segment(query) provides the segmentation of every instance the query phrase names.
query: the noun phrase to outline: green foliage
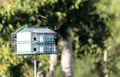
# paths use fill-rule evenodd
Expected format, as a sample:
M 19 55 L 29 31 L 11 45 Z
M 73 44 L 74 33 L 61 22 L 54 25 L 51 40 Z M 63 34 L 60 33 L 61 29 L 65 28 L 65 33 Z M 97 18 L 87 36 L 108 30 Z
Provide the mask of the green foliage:
M 106 47 L 107 45 L 108 55 L 108 71 L 111 77 L 112 76 L 120 76 L 119 71 L 120 71 L 119 66 L 117 66 L 119 63 L 119 51 L 120 53 L 119 48 L 120 41 L 119 37 L 120 39 L 119 33 L 120 35 L 120 30 L 119 32 L 120 26 L 118 25 L 120 25 L 118 21 L 120 20 L 120 19 L 119 15 L 120 17 L 119 6 L 120 1 L 111 0 L 111 1 L 104 0 L 104 1 L 101 0 L 98 4 L 96 4 L 97 7 L 97 11 L 101 16 L 102 17 L 106 19 L 105 21 L 109 29 L 110 29 L 111 37 L 105 41 Z
M 87 76 L 96 77 L 103 77 L 104 71 L 104 64 L 102 60 L 103 54 L 104 51 L 107 50 L 109 54 L 108 55 L 108 65 L 107 69 L 111 76 L 120 76 L 119 57 L 119 53 L 120 39 L 120 30 L 119 32 L 120 27 L 120 23 L 119 22 L 120 18 L 119 5 L 120 1 L 116 0 L 109 0 L 111 1 L 105 0 L 3 0 L 5 1 L 0 1 L 0 9 L 3 11 L 0 11 L 0 69 L 0 76 L 11 77 L 16 77 L 14 76 L 21 77 L 32 77 L 33 75 L 32 65 L 33 63 L 32 58 L 31 56 L 25 57 L 27 56 L 18 56 L 12 55 L 13 52 L 11 47 L 11 38 L 13 33 L 18 29 L 22 27 L 29 27 L 33 26 L 37 27 L 42 26 L 46 26 L 46 25 L 51 28 L 56 25 L 60 28 L 59 32 L 64 39 L 68 36 L 66 30 L 68 27 L 72 27 L 73 30 L 72 35 L 72 39 L 75 40 L 73 46 L 74 44 L 74 52 L 75 58 L 77 58 L 75 62 L 75 77 L 81 76 L 82 77 L 89 77 Z M 38 66 L 40 67 L 38 68 L 43 70 L 43 72 L 47 72 L 49 66 L 48 65 L 48 61 L 49 57 L 50 56 L 47 55 L 43 56 L 39 56 L 38 62 L 42 63 L 42 66 Z M 36 20 L 35 16 L 40 14 L 45 15 L 48 19 L 43 22 Z M 80 69 L 81 72 L 82 73 L 78 73 Z M 79 67 L 80 63 L 82 65 Z M 88 75 L 85 73 L 87 71 Z M 84 69 L 84 71 L 82 70 L 81 69 Z

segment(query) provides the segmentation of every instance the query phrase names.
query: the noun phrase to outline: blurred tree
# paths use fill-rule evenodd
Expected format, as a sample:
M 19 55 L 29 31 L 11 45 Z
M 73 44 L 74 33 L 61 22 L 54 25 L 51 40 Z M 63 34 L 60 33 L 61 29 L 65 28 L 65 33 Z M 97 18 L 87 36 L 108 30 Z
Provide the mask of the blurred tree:
M 96 5 L 97 7 L 97 11 L 101 16 L 102 17 L 106 19 L 106 21 L 105 19 L 106 23 L 110 30 L 111 34 L 111 38 L 108 39 L 108 41 L 107 39 L 105 43 L 107 47 L 108 55 L 108 62 L 107 60 L 108 64 L 108 72 L 110 76 L 117 77 L 117 76 L 119 77 L 120 75 L 119 70 L 120 72 L 120 69 L 118 65 L 119 65 L 119 50 L 120 38 L 119 40 L 120 36 L 119 37 L 120 30 L 119 32 L 120 27 L 119 24 L 120 26 L 119 20 L 120 22 L 120 13 L 119 8 L 120 4 L 119 6 L 120 1 L 111 0 L 111 1 L 104 0 L 103 2 L 102 0 Z

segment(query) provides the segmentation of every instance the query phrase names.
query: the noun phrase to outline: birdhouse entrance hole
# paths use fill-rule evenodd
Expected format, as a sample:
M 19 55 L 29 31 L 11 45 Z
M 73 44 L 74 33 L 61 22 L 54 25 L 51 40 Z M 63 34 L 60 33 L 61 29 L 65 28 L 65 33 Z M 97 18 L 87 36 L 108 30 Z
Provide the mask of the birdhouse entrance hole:
M 36 51 L 36 48 L 32 49 L 35 51 Z
M 36 41 L 36 37 L 34 37 L 34 41 Z

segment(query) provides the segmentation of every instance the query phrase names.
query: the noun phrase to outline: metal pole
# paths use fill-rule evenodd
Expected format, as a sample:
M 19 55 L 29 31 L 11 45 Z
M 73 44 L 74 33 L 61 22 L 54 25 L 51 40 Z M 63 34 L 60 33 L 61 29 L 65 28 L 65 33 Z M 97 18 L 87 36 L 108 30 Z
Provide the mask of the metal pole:
M 35 53 L 34 56 L 34 77 L 37 77 L 37 58 Z

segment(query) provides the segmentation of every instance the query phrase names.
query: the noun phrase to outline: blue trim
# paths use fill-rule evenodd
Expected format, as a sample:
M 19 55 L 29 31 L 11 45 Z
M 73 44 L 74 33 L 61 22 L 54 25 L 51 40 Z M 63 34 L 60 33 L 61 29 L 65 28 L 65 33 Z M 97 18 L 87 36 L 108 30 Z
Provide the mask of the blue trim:
M 39 45 L 42 44 L 54 44 L 55 42 L 56 41 L 51 41 L 41 42 L 29 41 L 15 41 L 17 42 L 13 42 L 13 44 L 35 44 Z

